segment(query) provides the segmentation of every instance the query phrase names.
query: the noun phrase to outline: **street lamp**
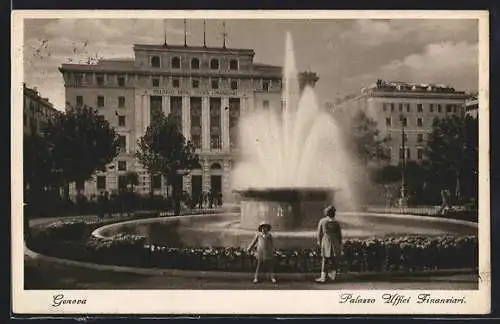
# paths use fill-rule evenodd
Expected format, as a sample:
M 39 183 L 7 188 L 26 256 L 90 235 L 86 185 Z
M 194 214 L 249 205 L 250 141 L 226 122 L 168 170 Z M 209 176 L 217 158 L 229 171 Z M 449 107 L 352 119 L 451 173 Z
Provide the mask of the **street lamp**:
M 401 130 L 402 154 L 401 177 L 401 182 L 400 197 L 398 202 L 400 207 L 407 207 L 408 203 L 408 199 L 406 193 L 405 171 L 406 165 L 406 139 L 405 132 L 406 120 L 403 114 L 401 114 L 400 117 L 401 126 Z

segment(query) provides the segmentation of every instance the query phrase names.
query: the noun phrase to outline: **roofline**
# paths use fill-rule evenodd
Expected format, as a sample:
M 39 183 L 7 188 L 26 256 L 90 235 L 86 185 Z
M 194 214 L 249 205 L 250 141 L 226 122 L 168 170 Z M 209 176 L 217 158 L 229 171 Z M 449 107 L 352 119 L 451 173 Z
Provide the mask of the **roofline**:
M 172 50 L 175 51 L 179 50 L 180 51 L 202 51 L 206 52 L 208 51 L 221 52 L 232 53 L 230 52 L 237 53 L 242 53 L 254 56 L 256 52 L 252 49 L 232 48 L 215 47 L 199 46 L 170 45 L 164 46 L 165 45 L 145 44 L 133 44 L 133 51 L 142 49 L 147 50 L 156 50 L 162 52 L 167 52 Z

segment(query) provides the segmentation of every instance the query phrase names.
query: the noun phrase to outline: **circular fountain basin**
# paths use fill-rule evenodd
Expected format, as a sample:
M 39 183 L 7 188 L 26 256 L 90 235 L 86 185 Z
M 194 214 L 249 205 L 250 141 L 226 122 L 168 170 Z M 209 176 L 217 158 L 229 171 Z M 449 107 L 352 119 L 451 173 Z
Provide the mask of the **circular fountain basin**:
M 261 222 L 265 222 L 271 225 L 273 231 L 288 231 L 298 229 L 312 229 L 316 228 L 318 220 L 323 217 L 323 211 L 326 206 L 334 202 L 334 190 L 330 188 L 261 188 L 255 189 L 252 188 L 243 190 L 235 190 L 241 196 L 241 220 L 239 225 L 240 229 L 255 230 Z
M 257 229 L 245 229 L 240 226 L 240 213 L 222 213 L 218 214 L 166 217 L 129 221 L 105 226 L 96 230 L 93 235 L 101 238 L 110 237 L 117 234 L 132 234 L 146 236 L 149 244 L 174 247 L 246 247 L 254 237 Z M 344 239 L 355 238 L 380 237 L 391 234 L 398 235 L 410 235 L 414 234 L 437 235 L 449 234 L 460 235 L 477 235 L 477 224 L 469 222 L 442 218 L 418 216 L 352 212 L 337 213 L 337 219 L 341 223 Z M 273 232 L 275 247 L 280 248 L 310 248 L 316 245 L 316 231 L 312 229 L 300 229 L 296 230 Z

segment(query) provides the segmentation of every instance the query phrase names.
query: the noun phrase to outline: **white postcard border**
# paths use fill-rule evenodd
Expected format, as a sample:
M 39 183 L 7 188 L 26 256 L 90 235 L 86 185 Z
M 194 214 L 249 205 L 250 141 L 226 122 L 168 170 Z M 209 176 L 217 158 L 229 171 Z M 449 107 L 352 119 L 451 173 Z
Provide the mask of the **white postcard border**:
M 12 276 L 13 312 L 17 314 L 220 314 L 451 314 L 484 314 L 490 312 L 490 220 L 489 139 L 489 21 L 488 11 L 300 11 L 296 10 L 284 11 L 117 11 L 38 11 L 25 10 L 12 12 L 12 65 L 11 150 L 12 173 L 11 177 L 12 193 Z M 249 291 L 241 290 L 87 290 L 24 290 L 23 257 L 24 245 L 23 241 L 22 142 L 23 135 L 22 120 L 23 44 L 23 19 L 30 18 L 190 18 L 222 19 L 226 16 L 236 19 L 354 19 L 370 18 L 389 19 L 459 19 L 470 18 L 479 20 L 479 138 L 480 142 L 479 179 L 479 224 L 478 229 L 480 241 L 479 266 L 481 277 L 478 290 L 429 291 L 403 290 L 396 291 L 380 290 L 347 291 L 327 290 L 312 291 L 306 290 Z M 384 304 L 381 297 L 385 293 L 396 293 L 417 299 L 417 295 L 428 293 L 434 298 L 464 297 L 467 302 L 463 304 L 402 304 L 395 306 Z M 61 293 L 88 300 L 85 305 L 66 305 L 56 308 L 52 306 L 53 296 Z M 339 304 L 342 293 L 377 299 L 374 304 Z

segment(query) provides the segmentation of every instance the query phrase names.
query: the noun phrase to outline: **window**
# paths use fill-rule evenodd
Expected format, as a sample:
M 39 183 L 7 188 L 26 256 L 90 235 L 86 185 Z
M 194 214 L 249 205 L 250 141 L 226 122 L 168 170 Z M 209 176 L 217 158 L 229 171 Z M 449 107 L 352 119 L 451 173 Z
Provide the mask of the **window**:
M 401 120 L 403 127 L 407 127 L 408 122 L 407 124 L 407 118 L 406 117 L 402 117 Z
M 155 67 L 159 68 L 161 64 L 160 63 L 160 57 L 158 56 L 152 56 L 151 59 L 151 67 Z
M 429 109 L 431 113 L 434 112 L 434 106 L 435 105 L 431 104 L 429 105 Z
M 238 61 L 233 59 L 234 60 L 230 60 L 230 70 L 238 70 Z
M 404 153 L 403 148 L 400 148 L 399 153 L 399 158 L 400 160 L 404 159 Z
M 392 135 L 389 133 L 388 133 L 385 138 L 387 141 L 391 141 L 392 139 Z
M 269 91 L 269 81 L 267 80 L 263 80 L 262 87 L 264 91 Z
M 417 141 L 418 143 L 422 143 L 423 141 L 423 134 L 417 134 Z
M 214 89 L 218 89 L 219 87 L 218 80 L 216 79 L 212 79 L 211 82 L 211 88 Z
M 160 85 L 160 80 L 157 78 L 153 78 L 152 81 L 152 86 L 155 87 L 159 87 Z
M 457 105 L 453 105 L 453 112 L 456 113 L 458 112 L 458 106 Z
M 74 76 L 74 85 L 77 87 L 81 86 L 82 84 L 83 77 L 82 74 L 78 73 L 75 73 Z
M 437 107 L 438 113 L 441 113 L 442 112 L 442 108 L 441 104 L 438 104 Z
M 392 119 L 389 117 L 387 117 L 386 120 L 386 126 L 391 126 L 392 124 Z
M 98 86 L 104 86 L 104 76 L 102 75 L 97 75 L 96 77 L 96 81 Z
M 410 104 L 408 102 L 406 105 L 406 111 L 409 113 L 411 110 Z
M 423 158 L 423 154 L 424 152 L 422 148 L 417 148 L 417 158 L 418 160 L 422 160 Z
M 263 107 L 264 109 L 268 109 L 269 107 L 269 101 L 268 100 L 264 100 L 263 103 Z
M 417 120 L 417 125 L 418 127 L 422 127 L 423 125 L 423 119 L 422 117 L 418 117 Z
M 231 90 L 237 90 L 238 88 L 238 82 L 236 80 L 232 80 L 231 83 Z
M 192 82 L 192 88 L 199 88 L 199 80 L 195 79 L 193 79 Z
M 199 135 L 192 135 L 192 140 L 191 138 L 194 148 L 197 149 L 201 149 L 201 136 Z
M 161 189 L 162 185 L 162 180 L 161 175 L 154 175 L 151 180 L 152 184 L 151 184 L 153 189 Z
M 180 84 L 180 80 L 178 79 L 173 79 L 172 82 L 172 86 L 175 88 L 179 88 Z
M 118 171 L 126 171 L 127 169 L 127 162 L 125 161 L 118 161 Z
M 417 112 L 423 112 L 423 105 L 421 104 L 417 104 Z
M 198 58 L 193 58 L 191 61 L 191 69 L 199 69 L 200 65 L 200 62 Z
M 125 78 L 123 77 L 118 77 L 118 83 L 119 87 L 124 87 L 125 85 Z
M 126 125 L 126 117 L 124 116 L 118 116 L 118 123 L 119 127 L 125 127 Z
M 178 57 L 173 57 L 171 61 L 172 68 L 178 69 L 178 67 L 179 69 L 181 64 L 180 62 L 180 58 Z
M 385 103 L 383 103 L 383 111 L 387 111 L 387 104 Z
M 125 107 L 125 97 L 123 96 L 119 96 L 118 99 L 118 106 L 121 108 Z
M 402 112 L 403 110 L 403 105 L 404 104 L 400 103 L 399 102 L 398 107 L 399 112 Z
M 452 111 L 452 105 L 448 105 L 450 104 L 446 105 L 446 111 L 447 113 L 451 113 Z
M 221 143 L 220 136 L 218 135 L 213 135 L 209 138 L 211 138 L 211 148 L 214 149 L 220 149 L 221 147 Z
M 119 152 L 126 152 L 126 136 L 122 135 L 119 135 L 118 138 L 118 144 Z
M 219 63 L 218 59 L 211 59 L 210 64 L 210 68 L 214 70 L 220 69 L 219 68 Z
M 76 103 L 77 107 L 79 107 L 83 106 L 83 96 L 76 96 Z
M 407 159 L 411 159 L 411 152 L 410 148 L 406 148 L 406 157 Z
M 393 103 L 390 104 L 391 108 L 391 112 L 394 112 L 395 110 L 395 104 Z
M 97 99 L 97 106 L 100 107 L 104 107 L 104 96 L 98 96 Z
M 125 175 L 119 175 L 118 178 L 118 188 L 119 190 L 123 190 L 126 189 L 127 184 L 127 180 Z
M 104 176 L 97 176 L 96 183 L 97 181 L 97 189 L 100 190 L 106 190 L 106 177 Z

